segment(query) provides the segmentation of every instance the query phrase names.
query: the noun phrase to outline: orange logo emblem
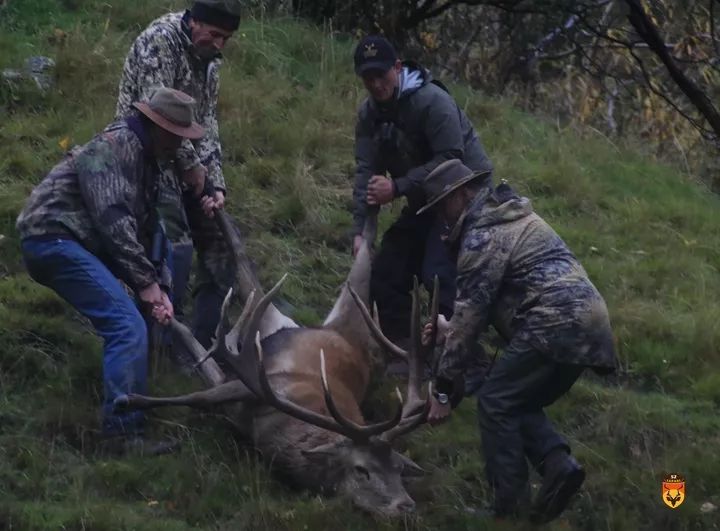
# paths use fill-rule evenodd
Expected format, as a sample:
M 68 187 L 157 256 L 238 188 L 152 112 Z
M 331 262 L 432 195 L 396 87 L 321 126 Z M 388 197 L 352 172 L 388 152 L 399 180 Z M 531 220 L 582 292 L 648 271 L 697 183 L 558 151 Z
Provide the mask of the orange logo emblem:
M 686 497 L 685 484 L 685 480 L 683 476 L 676 474 L 669 474 L 664 479 L 662 485 L 662 498 L 664 503 L 669 507 L 673 509 L 677 508 L 682 504 Z

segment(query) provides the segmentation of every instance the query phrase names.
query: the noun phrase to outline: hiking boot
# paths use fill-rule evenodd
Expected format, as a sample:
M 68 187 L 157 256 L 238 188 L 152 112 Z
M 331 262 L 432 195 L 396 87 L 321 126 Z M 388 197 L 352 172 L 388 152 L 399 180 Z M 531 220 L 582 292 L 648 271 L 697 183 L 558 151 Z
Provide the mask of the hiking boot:
M 544 466 L 544 475 L 542 485 L 530 512 L 530 522 L 537 524 L 546 523 L 558 517 L 566 508 L 573 497 L 579 490 L 585 478 L 585 471 L 573 457 L 563 449 L 556 449 L 549 455 Z
M 173 452 L 179 447 L 180 441 L 171 439 L 155 440 L 142 437 L 137 435 L 131 436 L 115 436 L 106 438 L 99 444 L 97 452 L 100 457 L 107 458 L 114 457 L 118 458 L 123 457 L 148 457 L 166 454 Z

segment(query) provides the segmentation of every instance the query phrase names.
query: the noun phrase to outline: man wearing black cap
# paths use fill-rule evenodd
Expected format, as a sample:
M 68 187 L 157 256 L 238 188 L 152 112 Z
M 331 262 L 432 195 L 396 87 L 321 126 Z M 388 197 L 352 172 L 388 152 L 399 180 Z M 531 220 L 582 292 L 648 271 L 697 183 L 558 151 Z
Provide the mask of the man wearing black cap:
M 490 183 L 492 166 L 469 119 L 446 90 L 433 80 L 429 71 L 410 61 L 400 61 L 391 43 L 383 37 L 372 35 L 361 40 L 354 53 L 355 72 L 361 78 L 369 96 L 359 107 L 355 136 L 356 168 L 354 190 L 354 251 L 358 249 L 362 239 L 361 233 L 368 208 L 377 208 L 402 197 L 406 198 L 408 206 L 385 234 L 378 254 L 374 261 L 371 285 L 372 297 L 377 303 L 382 328 L 390 339 L 401 342 L 409 336 L 412 277 L 417 274 L 429 290 L 435 275 L 440 277 L 440 311 L 451 316 L 454 296 L 455 266 L 441 240 L 443 228 L 432 212 L 416 218 L 415 212 L 426 201 L 420 183 L 439 164 L 447 159 L 459 158 L 473 170 L 486 171 L 484 178 Z
M 606 303 L 577 259 L 551 227 L 533 211 L 529 198 L 518 196 L 506 182 L 494 189 L 483 185 L 480 172 L 474 172 L 457 159 L 439 165 L 423 183 L 429 201 L 418 213 L 434 208 L 452 229 L 447 241 L 458 248 L 457 296 L 451 321 L 438 317 L 438 339 L 445 346 L 437 364 L 434 388 L 436 392 L 427 421 L 434 424 L 444 421 L 463 398 L 463 377 L 468 363 L 475 358 L 479 365 L 491 366 L 489 359 L 474 344 L 491 324 L 507 344 L 504 355 L 494 363 L 476 395 L 487 476 L 494 494 L 494 515 L 504 517 L 521 511 L 528 492 L 528 459 L 544 479 L 531 510 L 530 519 L 539 524 L 559 516 L 585 479 L 585 472 L 570 453 L 569 442 L 556 431 L 542 410 L 567 392 L 586 367 L 606 375 L 616 370 L 617 360 Z M 433 331 L 433 322 L 425 326 L 423 342 L 427 342 Z
M 238 27 L 240 19 L 240 0 L 196 0 L 189 10 L 166 15 L 152 22 L 135 40 L 126 58 L 119 89 L 116 115 L 123 117 L 132 113 L 132 102 L 145 100 L 159 85 L 180 90 L 196 99 L 195 119 L 207 131 L 203 137 L 195 141 L 186 140 L 176 154 L 175 160 L 164 172 L 161 184 L 159 206 L 167 235 L 173 243 L 173 299 L 178 315 L 182 315 L 183 297 L 189 277 L 192 259 L 193 239 L 198 249 L 198 275 L 192 329 L 199 341 L 208 348 L 217 323 L 223 298 L 231 284 L 232 272 L 227 269 L 231 263 L 220 232 L 210 218 L 214 209 L 224 207 L 226 189 L 221 162 L 221 150 L 216 112 L 222 49 Z M 198 188 L 206 191 L 200 206 L 195 198 L 182 197 L 186 183 L 193 183 Z

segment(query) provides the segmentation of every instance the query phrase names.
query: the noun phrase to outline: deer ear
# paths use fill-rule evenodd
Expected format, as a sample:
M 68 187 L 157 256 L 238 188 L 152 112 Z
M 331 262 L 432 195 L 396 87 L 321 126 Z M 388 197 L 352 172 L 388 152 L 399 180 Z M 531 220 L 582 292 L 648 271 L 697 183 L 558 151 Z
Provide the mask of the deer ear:
M 334 442 L 319 446 L 310 450 L 301 450 L 302 455 L 312 463 L 318 466 L 326 466 L 334 460 L 338 456 L 339 444 Z
M 421 477 L 427 475 L 427 471 L 418 465 L 412 460 L 399 452 L 395 452 L 401 463 L 403 468 L 401 474 L 404 477 Z

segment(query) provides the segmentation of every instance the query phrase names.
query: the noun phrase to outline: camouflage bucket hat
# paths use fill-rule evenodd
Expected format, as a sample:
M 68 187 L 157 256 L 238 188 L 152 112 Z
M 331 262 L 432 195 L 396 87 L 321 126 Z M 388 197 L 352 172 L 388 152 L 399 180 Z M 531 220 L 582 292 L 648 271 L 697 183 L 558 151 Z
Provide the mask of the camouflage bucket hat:
M 425 179 L 422 184 L 423 191 L 428 199 L 426 204 L 415 213 L 417 215 L 421 214 L 436 204 L 455 190 L 476 178 L 490 174 L 491 170 L 473 172 L 458 159 L 453 159 L 444 162 L 437 166 Z
M 164 87 L 160 87 L 153 93 L 148 102 L 134 102 L 133 106 L 160 127 L 171 133 L 184 138 L 193 139 L 198 139 L 203 137 L 205 133 L 204 129 L 193 120 L 193 109 L 196 101 L 184 92 Z

